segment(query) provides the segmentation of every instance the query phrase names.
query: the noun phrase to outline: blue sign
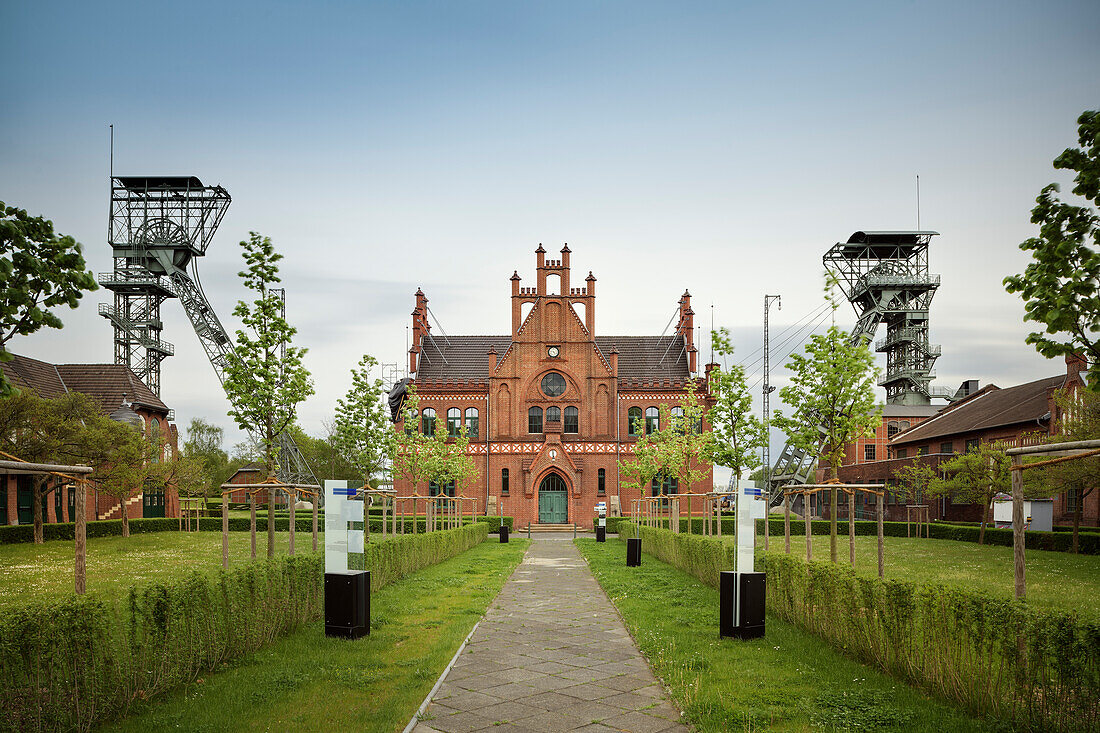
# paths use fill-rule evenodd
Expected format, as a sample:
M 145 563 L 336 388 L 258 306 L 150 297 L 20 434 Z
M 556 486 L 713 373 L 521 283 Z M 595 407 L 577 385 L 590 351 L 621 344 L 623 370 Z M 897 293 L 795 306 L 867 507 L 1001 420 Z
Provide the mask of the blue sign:
M 762 496 L 762 489 L 756 488 L 747 488 L 744 490 L 746 496 Z

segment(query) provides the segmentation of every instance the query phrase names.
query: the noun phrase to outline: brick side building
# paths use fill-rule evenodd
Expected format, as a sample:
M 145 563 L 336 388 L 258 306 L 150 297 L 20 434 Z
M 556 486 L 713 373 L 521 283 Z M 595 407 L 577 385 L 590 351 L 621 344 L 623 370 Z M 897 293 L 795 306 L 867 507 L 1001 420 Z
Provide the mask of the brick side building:
M 1045 442 L 1057 427 L 1060 418 L 1053 396 L 1057 390 L 1075 390 L 1083 385 L 1082 372 L 1086 364 L 1078 358 L 1066 358 L 1066 373 L 1006 388 L 988 385 L 965 398 L 945 407 L 931 417 L 890 438 L 887 460 L 846 466 L 840 470 L 840 479 L 850 482 L 892 482 L 897 470 L 918 458 L 935 467 L 959 453 L 964 453 L 980 443 L 997 443 L 1008 448 Z M 961 521 L 981 521 L 982 507 L 970 504 L 954 504 L 948 497 L 929 502 L 931 518 Z M 1059 524 L 1071 524 L 1075 497 L 1063 494 L 1055 498 L 1054 521 Z M 1083 524 L 1100 525 L 1100 495 L 1085 498 Z M 887 514 L 888 519 L 904 519 L 904 503 L 892 496 L 888 499 Z
M 171 452 L 178 450 L 178 434 L 169 409 L 127 366 L 112 364 L 53 364 L 14 354 L 13 360 L 0 365 L 10 381 L 19 389 L 31 389 L 43 398 L 51 399 L 69 392 L 78 392 L 88 395 L 98 404 L 103 414 L 115 420 L 131 423 L 142 430 L 150 439 L 163 439 Z M 33 522 L 32 476 L 0 476 L 0 524 L 28 524 Z M 145 492 L 127 500 L 125 508 L 129 518 L 180 516 L 178 493 L 170 488 L 163 492 Z M 44 521 L 48 523 L 75 521 L 75 490 L 64 488 L 47 496 L 43 504 Z M 97 491 L 93 482 L 90 487 L 86 510 L 87 520 L 119 519 L 124 508 L 118 500 Z
M 701 401 L 707 398 L 705 381 L 695 376 L 698 360 L 689 292 L 679 299 L 677 326 L 670 336 L 604 336 L 596 334 L 596 278 L 590 273 L 579 288 L 571 282 L 570 249 L 563 246 L 560 259 L 548 259 L 541 244 L 536 251 L 536 284 L 523 288 L 517 272 L 511 278 L 511 334 L 502 336 L 461 336 L 434 334 L 428 320 L 428 298 L 417 290 L 408 367 L 420 399 L 422 429 L 455 431 L 466 425 L 479 475 L 467 486 L 458 487 L 459 495 L 480 497 L 482 509 L 498 502 L 503 514 L 515 517 L 515 525 L 569 523 L 590 527 L 597 501 L 628 512 L 632 495 L 620 490 L 618 461 L 629 457 L 640 430 L 656 428 L 660 405 L 677 408 L 693 381 Z M 677 487 L 674 480 L 655 481 L 652 490 L 666 493 L 709 490 L 713 479 L 711 470 L 693 487 Z M 439 493 L 440 487 L 411 484 L 398 478 L 394 483 L 399 495 Z

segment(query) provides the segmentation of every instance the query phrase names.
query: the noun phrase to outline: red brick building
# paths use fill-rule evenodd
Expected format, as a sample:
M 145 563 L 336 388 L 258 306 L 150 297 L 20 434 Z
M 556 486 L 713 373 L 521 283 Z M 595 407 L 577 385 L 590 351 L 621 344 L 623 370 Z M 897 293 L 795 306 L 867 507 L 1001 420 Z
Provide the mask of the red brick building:
M 707 397 L 705 381 L 698 378 L 693 315 L 687 291 L 679 300 L 676 328 L 669 336 L 604 336 L 596 334 L 596 279 L 590 272 L 580 287 L 571 282 L 569 246 L 561 249 L 561 259 L 548 260 L 541 244 L 536 251 L 536 284 L 524 288 L 517 272 L 511 278 L 511 334 L 502 336 L 461 336 L 433 334 L 428 318 L 428 298 L 417 290 L 408 367 L 420 399 L 422 429 L 458 431 L 465 424 L 479 474 L 469 485 L 458 487 L 458 494 L 482 498 L 482 508 L 499 501 L 503 514 L 515 517 L 515 525 L 573 523 L 590 528 L 597 501 L 628 513 L 632 496 L 620 488 L 618 461 L 630 456 L 638 431 L 657 428 L 661 404 L 677 409 L 692 381 L 701 400 Z M 697 486 L 679 488 L 674 480 L 655 481 L 652 490 L 667 493 L 711 490 L 712 474 L 710 470 Z M 399 495 L 438 493 L 439 487 L 411 484 L 399 479 L 394 483 Z
M 918 457 L 935 467 L 959 453 L 964 453 L 980 443 L 997 443 L 1007 447 L 1038 444 L 1045 441 L 1057 428 L 1060 416 L 1053 395 L 1060 390 L 1073 391 L 1083 385 L 1082 372 L 1086 364 L 1078 358 L 1066 358 L 1066 373 L 1006 388 L 989 385 L 942 409 L 932 416 L 890 438 L 887 460 L 845 466 L 840 472 L 841 479 L 850 482 L 892 482 L 898 469 L 913 462 Z M 982 507 L 971 504 L 954 504 L 949 498 L 929 499 L 931 518 L 964 521 L 981 521 Z M 1055 498 L 1054 521 L 1058 524 L 1071 524 L 1077 496 L 1063 494 Z M 1092 525 L 1100 524 L 1100 495 L 1094 491 L 1084 502 L 1082 523 Z M 887 518 L 904 519 L 904 502 L 892 495 L 887 499 Z
M 130 423 L 139 428 L 150 438 L 163 440 L 171 452 L 178 450 L 178 435 L 171 410 L 126 366 L 111 364 L 53 364 L 14 354 L 13 360 L 0 365 L 9 380 L 19 389 L 31 389 L 43 398 L 51 399 L 69 392 L 85 393 L 98 403 L 103 414 L 115 420 Z M 0 476 L 0 524 L 33 524 L 33 476 Z M 179 494 L 170 488 L 166 491 L 145 492 L 126 501 L 125 510 L 130 518 L 153 517 L 179 517 Z M 75 521 L 75 489 L 65 488 L 50 494 L 43 503 L 44 521 L 48 523 Z M 90 487 L 86 508 L 87 520 L 119 519 L 124 508 L 117 499 L 96 491 L 93 483 Z

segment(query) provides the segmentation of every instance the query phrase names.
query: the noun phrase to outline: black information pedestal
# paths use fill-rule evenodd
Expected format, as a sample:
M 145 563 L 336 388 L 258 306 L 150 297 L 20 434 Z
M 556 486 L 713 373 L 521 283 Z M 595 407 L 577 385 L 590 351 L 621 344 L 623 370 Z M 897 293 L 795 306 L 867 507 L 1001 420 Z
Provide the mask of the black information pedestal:
M 370 606 L 370 571 L 346 571 L 342 573 L 325 573 L 325 635 L 354 639 L 369 634 Z
M 640 566 L 641 560 L 641 538 L 629 538 L 627 541 L 627 567 L 634 567 Z
M 747 639 L 759 638 L 765 635 L 765 574 L 756 572 L 748 573 L 739 573 L 731 571 L 721 571 L 720 576 L 720 636 Z
M 606 526 L 598 526 L 595 528 L 596 538 L 596 542 L 606 542 Z
M 499 529 L 499 538 L 500 543 L 509 543 L 509 529 L 507 525 L 502 522 Z

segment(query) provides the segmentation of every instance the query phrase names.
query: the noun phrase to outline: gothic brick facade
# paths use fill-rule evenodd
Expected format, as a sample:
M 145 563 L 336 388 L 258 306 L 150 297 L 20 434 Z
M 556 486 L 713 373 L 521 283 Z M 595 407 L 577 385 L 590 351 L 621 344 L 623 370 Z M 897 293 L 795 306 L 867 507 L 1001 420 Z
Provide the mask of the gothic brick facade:
M 507 336 L 450 336 L 433 334 L 428 319 L 428 298 L 417 290 L 408 367 L 419 396 L 423 422 L 443 431 L 465 424 L 471 437 L 470 451 L 479 470 L 476 479 L 456 489 L 459 495 L 479 498 L 481 509 L 514 517 L 516 528 L 532 523 L 572 523 L 591 528 L 597 501 L 626 512 L 639 491 L 620 489 L 619 461 L 630 457 L 637 436 L 631 434 L 631 415 L 642 418 L 633 423 L 644 431 L 646 415 L 654 416 L 662 405 L 678 407 L 692 381 L 701 400 L 707 399 L 706 382 L 696 376 L 697 353 L 689 292 L 680 297 L 676 328 L 670 336 L 599 336 L 595 334 L 596 279 L 590 272 L 580 287 L 571 283 L 569 246 L 562 247 L 560 259 L 548 259 L 541 244 L 536 251 L 536 286 L 523 288 L 517 272 L 511 278 L 511 333 Z M 399 480 L 394 483 L 400 496 L 427 494 L 435 488 Z M 694 487 L 675 487 L 680 493 L 710 491 L 712 475 L 710 470 Z

